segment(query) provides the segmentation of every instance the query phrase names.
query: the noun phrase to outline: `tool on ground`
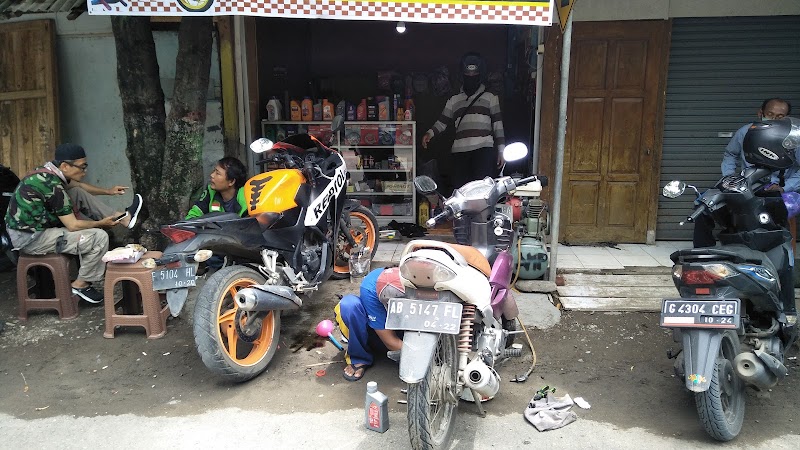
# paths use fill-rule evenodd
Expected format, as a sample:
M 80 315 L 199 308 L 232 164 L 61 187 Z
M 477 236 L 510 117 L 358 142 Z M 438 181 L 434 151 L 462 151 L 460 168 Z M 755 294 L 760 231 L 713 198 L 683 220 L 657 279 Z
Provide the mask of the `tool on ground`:
M 316 333 L 320 336 L 329 338 L 332 343 L 340 350 L 344 350 L 343 346 L 338 341 L 333 335 L 332 332 L 334 328 L 334 323 L 330 320 L 326 319 L 318 323 L 316 327 Z

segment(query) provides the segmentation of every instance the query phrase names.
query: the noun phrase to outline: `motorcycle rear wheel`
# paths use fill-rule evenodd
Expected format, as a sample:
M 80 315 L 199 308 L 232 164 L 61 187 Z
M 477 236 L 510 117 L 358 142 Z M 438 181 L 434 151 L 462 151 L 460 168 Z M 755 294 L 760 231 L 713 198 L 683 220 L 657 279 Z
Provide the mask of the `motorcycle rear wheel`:
M 733 367 L 733 360 L 739 352 L 740 345 L 738 337 L 734 331 L 728 330 L 722 336 L 719 354 L 716 360 L 711 382 L 709 389 L 703 392 L 695 393 L 695 401 L 699 417 L 707 433 L 718 441 L 729 441 L 735 438 L 741 430 L 744 416 L 746 395 L 744 382 L 736 374 Z
M 371 247 L 371 258 L 377 253 L 379 229 L 377 219 L 371 211 L 363 206 L 359 206 L 350 211 L 348 221 L 350 225 L 350 230 L 340 230 L 336 245 L 336 252 L 334 264 L 334 268 L 331 278 L 336 279 L 343 279 L 348 277 L 350 272 L 349 263 L 349 258 L 353 248 L 347 240 L 346 233 L 350 233 L 357 245 L 359 245 L 363 242 L 365 247 Z
M 408 410 L 407 415 L 409 435 L 411 443 L 411 447 L 415 450 L 436 450 L 449 448 L 454 426 L 459 401 L 456 392 L 458 372 L 458 355 L 455 335 L 440 334 L 427 374 L 420 383 L 408 385 Z
M 261 328 L 251 343 L 241 339 L 236 329 L 236 321 L 238 307 L 234 300 L 235 294 L 241 289 L 252 285 L 265 283 L 265 278 L 253 269 L 239 265 L 233 265 L 221 269 L 211 276 L 196 301 L 194 312 L 194 336 L 197 350 L 207 368 L 213 372 L 235 382 L 243 382 L 251 379 L 264 371 L 274 355 L 278 346 L 280 327 L 280 311 L 260 312 Z

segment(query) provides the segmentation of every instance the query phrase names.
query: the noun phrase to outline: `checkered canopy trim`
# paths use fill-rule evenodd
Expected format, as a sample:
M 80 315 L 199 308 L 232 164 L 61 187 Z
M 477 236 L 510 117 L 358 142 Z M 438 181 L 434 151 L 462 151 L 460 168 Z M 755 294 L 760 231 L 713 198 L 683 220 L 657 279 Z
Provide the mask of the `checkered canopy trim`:
M 87 0 L 89 13 L 97 15 L 140 15 L 157 16 L 180 15 L 243 15 L 271 17 L 398 21 L 441 23 L 479 23 L 533 25 L 550 25 L 552 21 L 552 1 L 494 1 L 460 0 L 409 1 L 391 0 Z

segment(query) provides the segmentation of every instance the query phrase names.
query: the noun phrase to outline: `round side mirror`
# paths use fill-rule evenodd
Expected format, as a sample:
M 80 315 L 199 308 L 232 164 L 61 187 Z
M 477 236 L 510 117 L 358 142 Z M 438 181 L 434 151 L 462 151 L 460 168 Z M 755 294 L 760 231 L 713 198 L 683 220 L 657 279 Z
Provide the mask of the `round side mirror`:
M 503 151 L 503 158 L 506 162 L 510 162 L 519 160 L 524 158 L 528 154 L 528 150 L 527 146 L 523 143 L 519 142 L 514 142 L 506 146 Z
M 662 195 L 667 198 L 675 198 L 683 194 L 686 188 L 686 184 L 678 180 L 673 180 L 668 183 L 664 186 L 662 191 Z
M 418 176 L 414 178 L 414 184 L 417 191 L 423 194 L 430 194 L 435 192 L 438 186 L 435 181 L 431 178 L 427 176 Z
M 272 149 L 274 144 L 272 141 L 266 138 L 260 138 L 250 144 L 250 148 L 254 153 L 258 154 L 266 152 Z

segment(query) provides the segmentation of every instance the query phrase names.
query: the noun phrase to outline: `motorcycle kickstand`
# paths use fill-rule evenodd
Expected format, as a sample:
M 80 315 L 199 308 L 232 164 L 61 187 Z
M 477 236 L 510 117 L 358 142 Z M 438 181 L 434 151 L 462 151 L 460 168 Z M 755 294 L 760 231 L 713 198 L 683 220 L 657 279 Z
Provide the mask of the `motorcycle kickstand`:
M 485 418 L 486 416 L 486 412 L 484 408 L 482 406 L 481 398 L 475 390 L 470 388 L 471 393 L 479 415 L 480 417 Z

